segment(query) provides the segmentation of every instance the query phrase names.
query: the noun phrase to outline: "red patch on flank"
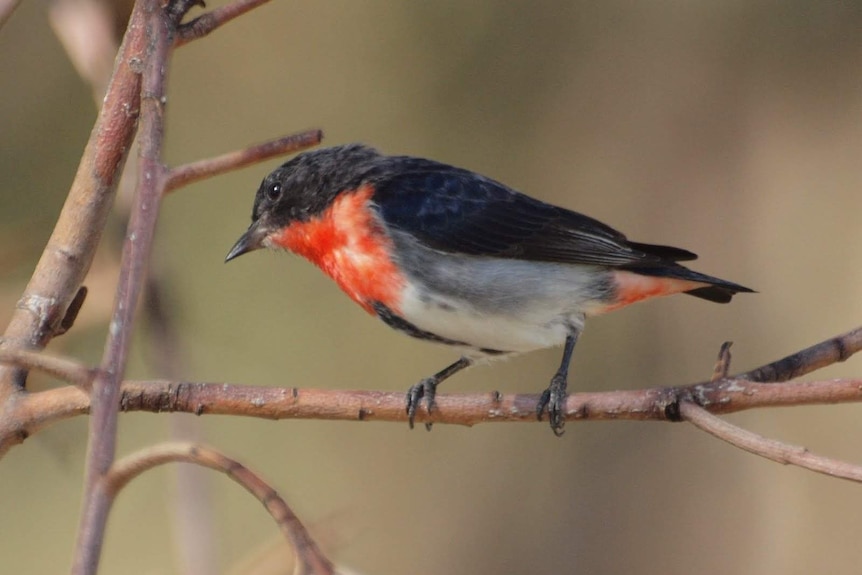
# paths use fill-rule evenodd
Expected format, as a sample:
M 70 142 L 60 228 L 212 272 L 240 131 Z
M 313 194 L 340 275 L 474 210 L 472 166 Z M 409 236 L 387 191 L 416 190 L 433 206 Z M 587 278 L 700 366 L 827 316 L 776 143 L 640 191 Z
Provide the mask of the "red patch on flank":
M 705 283 L 672 278 L 641 275 L 633 272 L 623 271 L 613 271 L 613 281 L 615 286 L 616 300 L 600 308 L 599 313 L 612 311 L 639 301 L 655 297 L 675 294 L 688 291 L 709 285 Z
M 400 311 L 400 297 L 406 281 L 391 258 L 392 242 L 385 234 L 368 205 L 369 200 L 374 191 L 371 186 L 364 186 L 354 191 L 341 193 L 322 214 L 305 222 L 295 222 L 272 236 L 271 240 L 274 244 L 303 256 L 316 265 L 337 282 L 344 292 L 370 313 L 374 313 L 371 305 L 377 300 L 396 312 Z

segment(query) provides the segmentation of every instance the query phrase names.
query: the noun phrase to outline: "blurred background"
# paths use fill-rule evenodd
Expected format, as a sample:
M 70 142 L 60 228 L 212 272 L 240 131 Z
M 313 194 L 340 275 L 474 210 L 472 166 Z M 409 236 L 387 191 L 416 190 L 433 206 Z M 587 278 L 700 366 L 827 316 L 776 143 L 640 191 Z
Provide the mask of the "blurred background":
M 345 1 L 273 2 L 176 52 L 170 75 L 166 160 L 177 165 L 306 128 L 323 127 L 328 145 L 362 140 L 387 152 L 424 156 L 473 169 L 544 200 L 593 215 L 639 241 L 678 245 L 701 255 L 694 268 L 759 290 L 722 307 L 683 296 L 644 304 L 590 322 L 574 356 L 571 389 L 608 390 L 680 384 L 708 378 L 721 341 L 734 340 L 734 372 L 762 364 L 862 324 L 862 5 L 858 2 L 439 2 Z M 436 426 L 431 434 L 402 425 L 122 414 L 120 454 L 169 438 L 169 426 L 199 422 L 201 438 L 258 471 L 276 486 L 336 561 L 364 574 L 769 573 L 857 572 L 862 558 L 862 487 L 756 458 L 687 426 L 650 423 L 570 423 L 562 440 L 541 425 Z M 454 360 L 452 351 L 406 338 L 367 316 L 315 268 L 297 257 L 260 252 L 223 266 L 225 253 L 248 224 L 254 191 L 274 161 L 183 189 L 164 201 L 154 261 L 177 332 L 177 361 L 182 379 L 262 385 L 402 390 Z M 0 32 L 0 321 L 5 325 L 58 215 L 96 114 L 90 87 L 77 73 L 48 21 L 55 3 L 24 1 Z M 0 554 L 5 572 L 46 573 L 67 571 L 77 528 L 87 421 L 82 417 L 50 427 L 10 452 L 0 464 Z M 150 472 L 122 493 L 110 519 L 103 560 L 103 573 L 181 573 L 177 552 L 175 468 Z M 210 473 L 199 491 L 211 498 L 212 568 L 225 572 L 271 551 L 278 532 L 258 504 L 225 478 Z M 859 463 L 859 405 L 750 411 L 727 418 L 746 428 Z M 112 297 L 117 245 L 108 237 L 89 281 L 91 294 L 75 329 L 49 349 L 96 363 L 101 355 Z M 557 367 L 560 350 L 548 350 L 472 370 L 446 383 L 445 391 L 539 392 Z M 165 376 L 139 333 L 130 378 Z M 861 376 L 862 358 L 812 377 Z M 34 390 L 56 384 L 33 376 Z

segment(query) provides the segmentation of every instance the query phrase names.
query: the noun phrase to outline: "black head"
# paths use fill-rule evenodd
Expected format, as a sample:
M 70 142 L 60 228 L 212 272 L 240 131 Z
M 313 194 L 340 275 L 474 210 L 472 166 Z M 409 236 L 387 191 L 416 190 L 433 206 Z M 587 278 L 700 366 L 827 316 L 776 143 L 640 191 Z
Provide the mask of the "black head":
M 282 229 L 295 221 L 306 221 L 322 213 L 341 192 L 357 188 L 370 179 L 385 157 L 372 148 L 361 144 L 350 144 L 303 153 L 285 163 L 265 177 L 256 194 L 252 214 L 252 223 L 229 252 L 226 261 L 265 246 L 266 240 L 271 233 Z

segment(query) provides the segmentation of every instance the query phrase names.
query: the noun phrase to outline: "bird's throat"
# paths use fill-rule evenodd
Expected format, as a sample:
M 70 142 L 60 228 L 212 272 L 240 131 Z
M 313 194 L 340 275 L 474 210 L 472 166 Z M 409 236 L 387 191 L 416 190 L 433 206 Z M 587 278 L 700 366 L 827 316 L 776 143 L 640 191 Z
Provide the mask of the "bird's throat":
M 339 194 L 328 208 L 319 215 L 307 221 L 295 221 L 270 238 L 274 245 L 301 255 L 319 267 L 328 275 L 355 301 L 370 313 L 374 313 L 374 303 L 378 302 L 395 311 L 399 310 L 401 296 L 406 281 L 392 260 L 392 243 L 379 224 L 369 202 L 374 190 L 369 185 Z

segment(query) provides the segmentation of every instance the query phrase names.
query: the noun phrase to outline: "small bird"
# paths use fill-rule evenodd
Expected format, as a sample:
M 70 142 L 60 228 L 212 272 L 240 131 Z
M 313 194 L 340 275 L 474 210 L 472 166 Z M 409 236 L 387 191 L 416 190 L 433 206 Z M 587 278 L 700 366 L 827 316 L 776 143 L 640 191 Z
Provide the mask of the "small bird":
M 537 404 L 538 419 L 547 411 L 552 431 L 562 434 L 569 364 L 586 319 L 652 297 L 682 293 L 718 303 L 728 303 L 734 294 L 754 290 L 687 269 L 677 262 L 697 259 L 695 254 L 679 248 L 631 242 L 621 233 L 590 217 L 536 200 L 480 174 L 427 159 L 385 155 L 366 145 L 351 144 L 302 153 L 279 167 L 263 179 L 254 201 L 251 225 L 227 254 L 226 262 L 261 247 L 283 249 L 305 257 L 332 278 L 350 298 L 391 327 L 413 337 L 453 347 L 463 355 L 454 363 L 408 389 L 406 407 L 411 428 L 423 397 L 429 414 L 434 409 L 436 388 L 444 380 L 479 361 L 563 344 L 562 362 Z

